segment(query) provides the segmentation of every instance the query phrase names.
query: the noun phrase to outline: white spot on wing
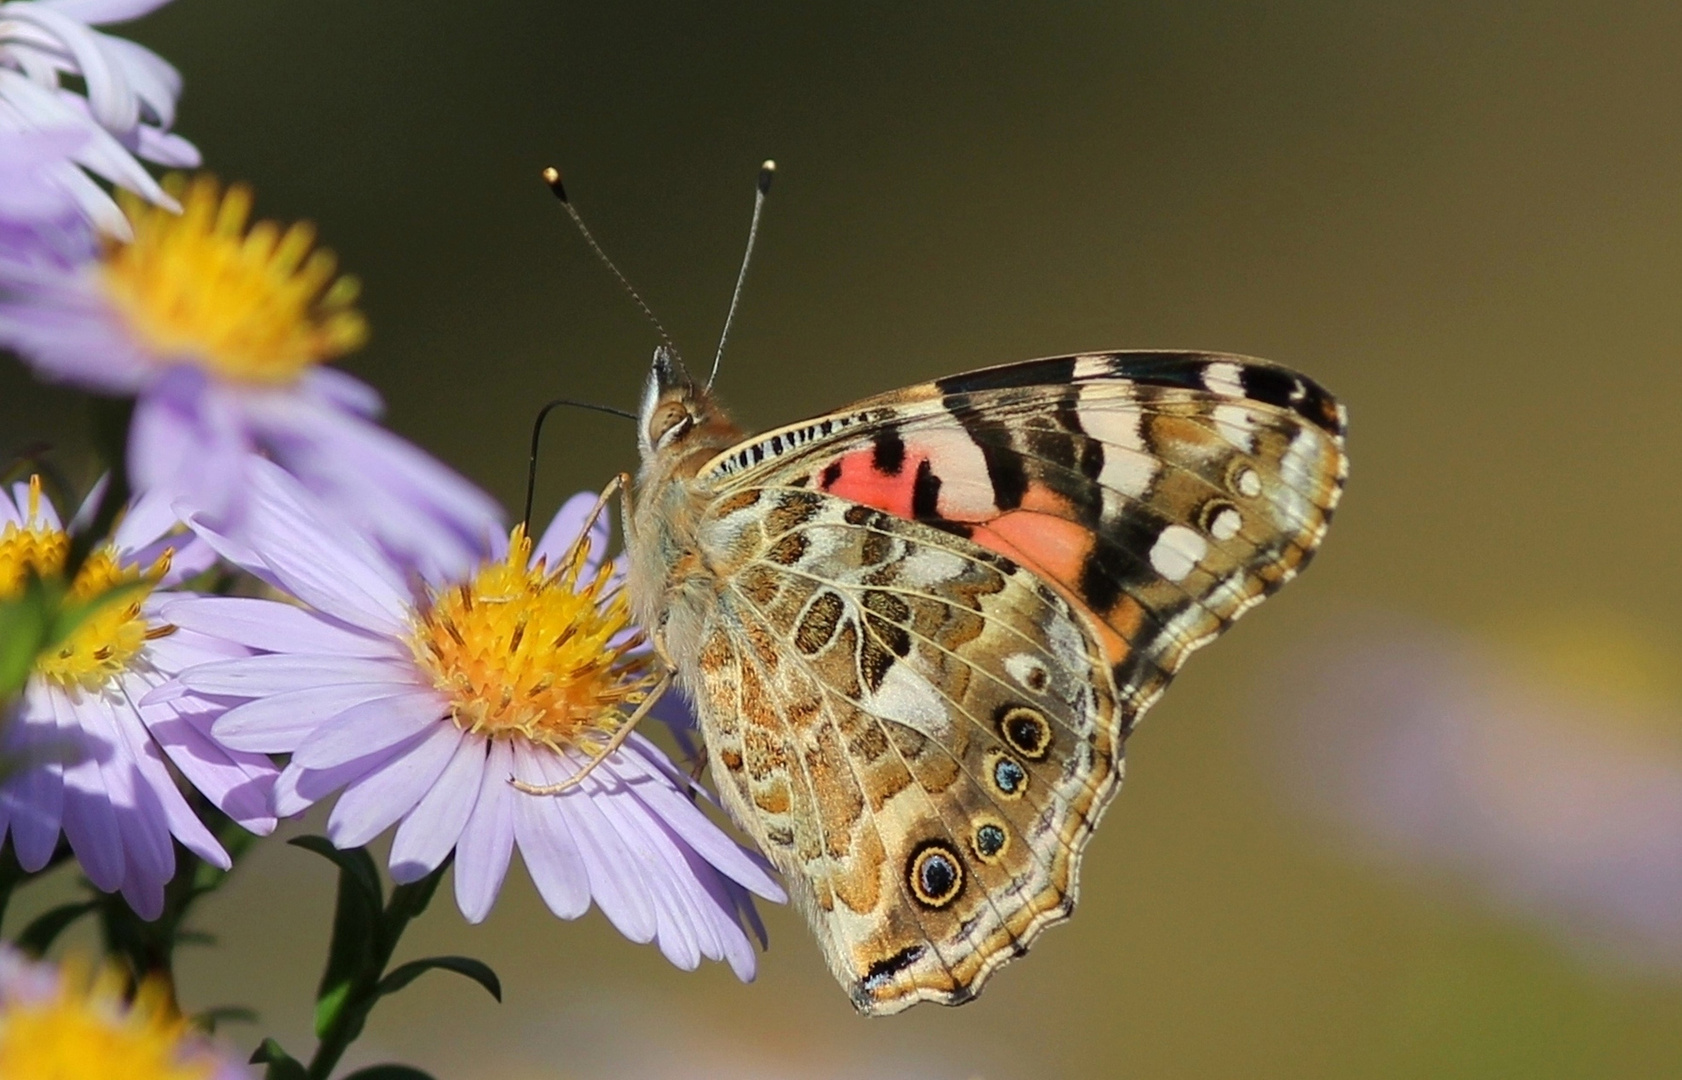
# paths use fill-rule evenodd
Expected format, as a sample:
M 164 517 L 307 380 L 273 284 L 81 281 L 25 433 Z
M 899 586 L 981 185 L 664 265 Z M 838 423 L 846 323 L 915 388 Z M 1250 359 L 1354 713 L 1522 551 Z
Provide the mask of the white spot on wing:
M 1008 656 L 1004 660 L 1005 671 L 1020 685 L 1034 690 L 1034 682 L 1038 682 L 1041 690 L 1049 683 L 1049 671 L 1042 660 L 1025 652 Z
M 1113 363 L 1110 357 L 1103 355 L 1087 355 L 1077 357 L 1074 368 L 1074 378 L 1078 380 L 1099 378 L 1109 375 L 1113 370 Z
M 904 724 L 933 739 L 943 740 L 950 734 L 951 718 L 944 698 L 927 680 L 903 660 L 897 660 L 889 666 L 879 689 L 872 694 L 866 687 L 862 694 L 862 703 L 868 711 L 877 716 Z
M 1207 542 L 1193 530 L 1183 525 L 1170 525 L 1163 530 L 1150 552 L 1151 565 L 1167 579 L 1177 582 L 1184 580 L 1207 552 Z
M 1203 375 L 1203 381 L 1208 390 L 1216 394 L 1229 397 L 1245 397 L 1242 385 L 1240 365 L 1233 362 L 1223 361 L 1209 364 Z
M 907 445 L 908 461 L 926 455 L 933 475 L 941 481 L 935 508 L 941 516 L 955 520 L 981 520 L 992 516 L 996 511 L 993 488 L 982 452 L 973 439 L 962 428 L 917 432 Z
M 1304 428 L 1293 438 L 1280 462 L 1280 482 L 1276 497 L 1282 516 L 1295 527 L 1310 532 L 1316 511 L 1306 492 L 1318 490 L 1321 486 L 1319 444 L 1311 429 Z
M 1223 405 L 1213 409 L 1213 421 L 1220 434 L 1231 444 L 1247 452 L 1253 452 L 1255 448 L 1254 436 L 1256 421 L 1256 416 L 1243 406 Z
M 1227 540 L 1238 534 L 1242 526 L 1242 515 L 1238 510 L 1230 507 L 1220 511 L 1210 524 L 1209 532 L 1216 540 L 1223 541 Z
M 947 583 L 962 576 L 970 565 L 964 558 L 952 552 L 933 547 L 920 547 L 899 564 L 899 572 L 905 585 L 915 588 L 929 588 Z
M 1088 435 L 1104 444 L 1104 461 L 1098 480 L 1102 486 L 1134 498 L 1142 496 L 1156 475 L 1157 463 L 1146 447 L 1140 428 L 1141 414 L 1136 407 L 1116 397 L 1111 387 L 1096 385 L 1081 389 L 1078 415 L 1082 428 Z

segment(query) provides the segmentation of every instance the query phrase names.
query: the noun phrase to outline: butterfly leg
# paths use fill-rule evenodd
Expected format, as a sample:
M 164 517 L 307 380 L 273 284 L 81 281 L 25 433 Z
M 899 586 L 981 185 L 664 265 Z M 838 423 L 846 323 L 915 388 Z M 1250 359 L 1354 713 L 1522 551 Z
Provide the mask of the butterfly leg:
M 631 477 L 629 473 L 620 472 L 604 491 L 604 497 L 617 486 L 621 502 L 621 523 L 627 552 L 632 546 L 632 537 L 634 526 L 633 503 Z
M 702 790 L 701 780 L 710 763 L 710 752 L 704 743 L 695 754 L 693 763 L 688 771 L 688 795 L 691 801 L 695 801 Z
M 590 546 L 589 539 L 592 529 L 606 507 L 616 493 L 621 495 L 623 508 L 622 517 L 628 537 L 630 525 L 629 508 L 630 504 L 629 475 L 622 472 L 614 477 L 603 489 L 591 510 L 586 517 L 578 538 L 566 554 L 564 562 L 557 566 L 557 571 L 570 569 L 574 561 L 584 557 Z
M 534 785 L 510 776 L 509 781 L 515 788 L 527 794 L 542 795 L 557 795 L 578 785 L 604 760 L 622 745 L 636 726 L 650 711 L 671 686 L 673 681 L 673 673 L 669 668 L 662 675 L 648 695 L 596 756 L 575 774 L 560 783 L 549 785 Z

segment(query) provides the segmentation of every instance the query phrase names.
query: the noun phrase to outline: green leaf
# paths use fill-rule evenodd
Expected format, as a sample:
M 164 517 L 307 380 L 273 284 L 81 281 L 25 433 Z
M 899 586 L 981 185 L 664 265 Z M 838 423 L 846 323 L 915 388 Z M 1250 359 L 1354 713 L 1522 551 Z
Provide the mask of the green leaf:
M 65 640 L 84 622 L 103 609 L 149 591 L 152 587 L 152 582 L 142 579 L 117 584 L 94 597 L 80 601 L 61 600 L 52 615 L 44 648 L 50 648 Z
M 284 1051 L 274 1038 L 265 1038 L 249 1060 L 253 1064 L 263 1064 L 268 1066 L 265 1075 L 265 1080 L 308 1080 L 308 1073 L 304 1066 Z
M 81 901 L 66 903 L 52 908 L 33 919 L 17 937 L 14 943 L 18 948 L 35 956 L 42 956 L 57 937 L 72 924 L 98 907 L 98 901 Z
M 205 1010 L 192 1016 L 192 1023 L 201 1030 L 212 1035 L 220 1023 L 255 1023 L 259 1020 L 256 1011 L 248 1007 L 240 1006 L 217 1006 Z
M 121 583 L 88 600 L 69 601 L 63 579 L 57 576 L 45 580 L 31 572 L 26 577 L 22 591 L 15 597 L 0 602 L 0 701 L 21 690 L 33 669 L 37 657 L 66 639 L 85 621 L 106 607 L 148 590 L 152 584 L 144 580 Z
M 325 980 L 318 993 L 314 1016 L 314 1029 L 318 1038 L 325 1038 L 327 1033 L 339 1020 L 355 988 L 354 978 L 345 978 L 329 987 Z M 361 1022 L 357 1020 L 353 1025 L 360 1031 Z
M 381 996 L 390 995 L 402 989 L 429 970 L 445 970 L 454 972 L 474 980 L 486 989 L 499 1003 L 502 999 L 500 981 L 492 969 L 482 961 L 462 956 L 438 956 L 411 961 L 398 967 L 385 976 L 375 990 Z
M 48 585 L 36 576 L 31 575 L 26 578 L 23 589 L 17 596 L 0 602 L 0 703 L 23 689 L 37 656 L 45 648 L 52 621 L 52 609 L 56 602 Z
M 93 445 L 107 467 L 109 479 L 89 526 L 72 536 L 65 574 L 72 581 L 88 555 L 108 537 L 130 495 L 126 462 L 126 454 L 135 402 L 130 398 L 97 397 L 89 398 Z
M 444 874 L 453 862 L 454 855 L 453 850 L 436 869 L 419 880 L 394 887 L 390 902 L 386 909 L 385 919 L 388 936 L 387 940 L 394 942 L 406 926 L 407 922 L 423 913 L 429 905 Z
M 364 1068 L 348 1075 L 342 1080 L 435 1080 L 430 1074 L 410 1066 L 391 1064 L 382 1064 Z
M 317 854 L 335 863 L 345 875 L 352 877 L 363 889 L 376 911 L 383 903 L 383 891 L 375 864 L 364 848 L 342 850 L 333 845 L 327 837 L 309 835 L 289 839 L 289 844 Z

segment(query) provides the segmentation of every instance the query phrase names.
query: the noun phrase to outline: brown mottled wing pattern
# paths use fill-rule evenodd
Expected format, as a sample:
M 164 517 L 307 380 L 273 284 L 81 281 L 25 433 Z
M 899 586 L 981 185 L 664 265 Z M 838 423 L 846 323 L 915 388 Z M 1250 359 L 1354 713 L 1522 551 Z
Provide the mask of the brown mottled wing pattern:
M 795 884 L 839 977 L 862 1010 L 890 1013 L 920 1000 L 961 1001 L 1046 926 L 1068 915 L 1078 851 L 1119 779 L 1120 719 L 1101 652 L 1066 599 L 1009 560 L 925 526 L 804 490 L 765 490 L 737 500 L 709 526 L 710 541 L 746 556 L 719 602 L 700 657 L 706 724 L 726 801 Z
M 839 978 L 864 1012 L 891 1013 L 923 999 L 959 1003 L 1073 906 L 1082 846 L 1120 780 L 1124 737 L 1190 653 L 1301 569 L 1321 540 L 1345 476 L 1342 409 L 1310 380 L 1265 362 L 1214 354 L 1117 353 L 1040 360 L 938 380 L 758 437 L 713 459 L 699 474 L 717 492 L 699 528 L 701 554 L 721 582 L 691 678 L 728 805 L 796 886 Z

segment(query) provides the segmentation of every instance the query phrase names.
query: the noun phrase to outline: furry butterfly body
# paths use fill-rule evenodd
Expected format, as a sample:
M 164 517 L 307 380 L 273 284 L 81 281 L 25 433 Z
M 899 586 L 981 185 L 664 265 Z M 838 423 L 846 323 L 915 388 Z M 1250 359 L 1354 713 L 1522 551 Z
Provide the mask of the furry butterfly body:
M 1311 380 L 1265 361 L 1208 353 L 1108 353 L 1046 359 L 982 370 L 878 396 L 829 414 L 748 439 L 665 350 L 657 353 L 640 414 L 641 469 L 629 518 L 630 592 L 639 617 L 695 707 L 721 800 L 786 877 L 837 978 L 861 1012 L 891 1014 L 922 1000 L 960 1004 L 1075 906 L 1081 850 L 1121 781 L 1124 740 L 1187 657 L 1305 567 L 1323 537 L 1346 478 L 1343 408 Z

